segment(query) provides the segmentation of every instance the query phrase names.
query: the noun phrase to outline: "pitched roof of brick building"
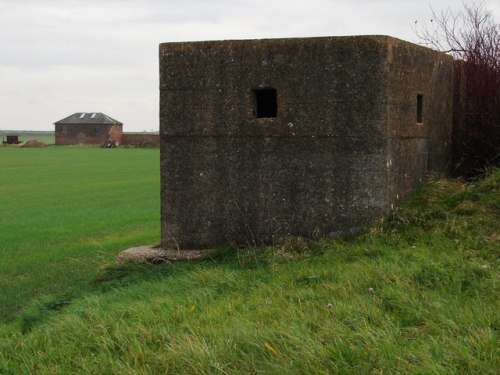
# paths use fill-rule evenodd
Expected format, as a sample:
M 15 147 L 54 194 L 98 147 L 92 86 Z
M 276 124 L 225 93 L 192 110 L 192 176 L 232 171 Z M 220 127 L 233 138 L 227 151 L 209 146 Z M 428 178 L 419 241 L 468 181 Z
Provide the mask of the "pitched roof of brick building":
M 118 125 L 122 125 L 124 124 L 104 114 L 99 112 L 77 112 L 65 118 L 54 123 L 55 125 L 62 124 L 89 124 L 93 125 L 95 124 Z

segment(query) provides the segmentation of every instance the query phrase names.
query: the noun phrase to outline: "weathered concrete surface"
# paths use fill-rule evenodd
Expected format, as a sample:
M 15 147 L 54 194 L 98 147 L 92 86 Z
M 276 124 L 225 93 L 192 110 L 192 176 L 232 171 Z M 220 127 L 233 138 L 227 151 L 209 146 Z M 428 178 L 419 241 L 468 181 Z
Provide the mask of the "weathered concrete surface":
M 164 249 L 157 245 L 147 245 L 130 248 L 123 251 L 117 256 L 117 262 L 156 263 L 178 261 L 187 261 L 204 259 L 210 256 L 211 252 L 208 250 L 190 250 Z
M 394 202 L 414 188 L 428 166 L 444 166 L 451 129 L 452 60 L 444 55 L 386 36 L 168 43 L 160 45 L 160 101 L 162 232 L 162 247 L 202 248 L 224 244 L 271 243 L 278 237 L 286 235 L 310 236 L 314 232 L 332 234 L 352 230 L 367 220 L 386 214 Z M 269 118 L 257 118 L 255 89 L 275 88 L 277 99 L 277 116 Z M 424 120 L 419 125 L 416 118 L 416 95 L 423 95 Z
M 387 93 L 388 101 L 387 112 L 388 178 L 389 202 L 393 204 L 402 199 L 420 183 L 426 171 L 445 171 L 451 154 L 451 141 L 453 106 L 453 73 L 454 63 L 450 56 L 419 46 L 399 40 L 391 38 L 388 44 L 388 82 Z M 417 95 L 423 95 L 423 122 L 417 123 Z

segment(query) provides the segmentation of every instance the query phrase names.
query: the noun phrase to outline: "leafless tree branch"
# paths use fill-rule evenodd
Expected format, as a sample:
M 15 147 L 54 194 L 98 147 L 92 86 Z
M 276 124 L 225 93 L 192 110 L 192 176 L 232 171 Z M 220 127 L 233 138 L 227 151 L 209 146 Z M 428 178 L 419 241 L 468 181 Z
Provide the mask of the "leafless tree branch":
M 421 22 L 415 21 L 414 32 L 425 46 L 450 54 L 456 59 L 462 61 L 463 74 L 458 76 L 457 87 L 461 85 L 465 88 L 463 97 L 456 109 L 458 116 L 464 124 L 454 130 L 455 160 L 458 166 L 458 172 L 465 177 L 474 177 L 488 169 L 500 167 L 500 24 L 496 22 L 492 13 L 487 9 L 484 0 L 467 3 L 462 2 L 462 9 L 457 10 L 447 9 L 438 13 L 431 8 L 433 18 L 428 22 Z

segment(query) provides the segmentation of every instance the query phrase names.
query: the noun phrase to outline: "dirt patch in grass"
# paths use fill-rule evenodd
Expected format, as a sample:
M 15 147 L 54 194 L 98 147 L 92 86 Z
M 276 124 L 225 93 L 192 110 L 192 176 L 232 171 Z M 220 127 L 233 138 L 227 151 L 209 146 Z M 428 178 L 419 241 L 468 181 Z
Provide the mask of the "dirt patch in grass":
M 30 140 L 24 143 L 21 147 L 26 147 L 37 148 L 46 147 L 46 144 L 38 140 L 34 139 L 35 140 Z

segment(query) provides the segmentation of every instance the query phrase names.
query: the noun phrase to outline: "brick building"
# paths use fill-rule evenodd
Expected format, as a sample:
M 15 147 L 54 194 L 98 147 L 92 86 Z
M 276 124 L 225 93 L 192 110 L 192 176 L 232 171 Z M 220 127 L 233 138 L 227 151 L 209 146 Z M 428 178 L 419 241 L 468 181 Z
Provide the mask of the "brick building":
M 120 122 L 102 113 L 96 112 L 78 112 L 54 123 L 55 127 L 55 145 L 68 145 L 85 144 L 100 145 L 108 141 L 113 141 L 117 144 L 121 143 L 123 128 L 123 124 Z
M 142 146 L 146 145 L 160 147 L 160 138 L 159 133 L 153 132 L 124 132 L 122 135 L 122 140 L 121 144 L 123 145 L 138 146 Z

